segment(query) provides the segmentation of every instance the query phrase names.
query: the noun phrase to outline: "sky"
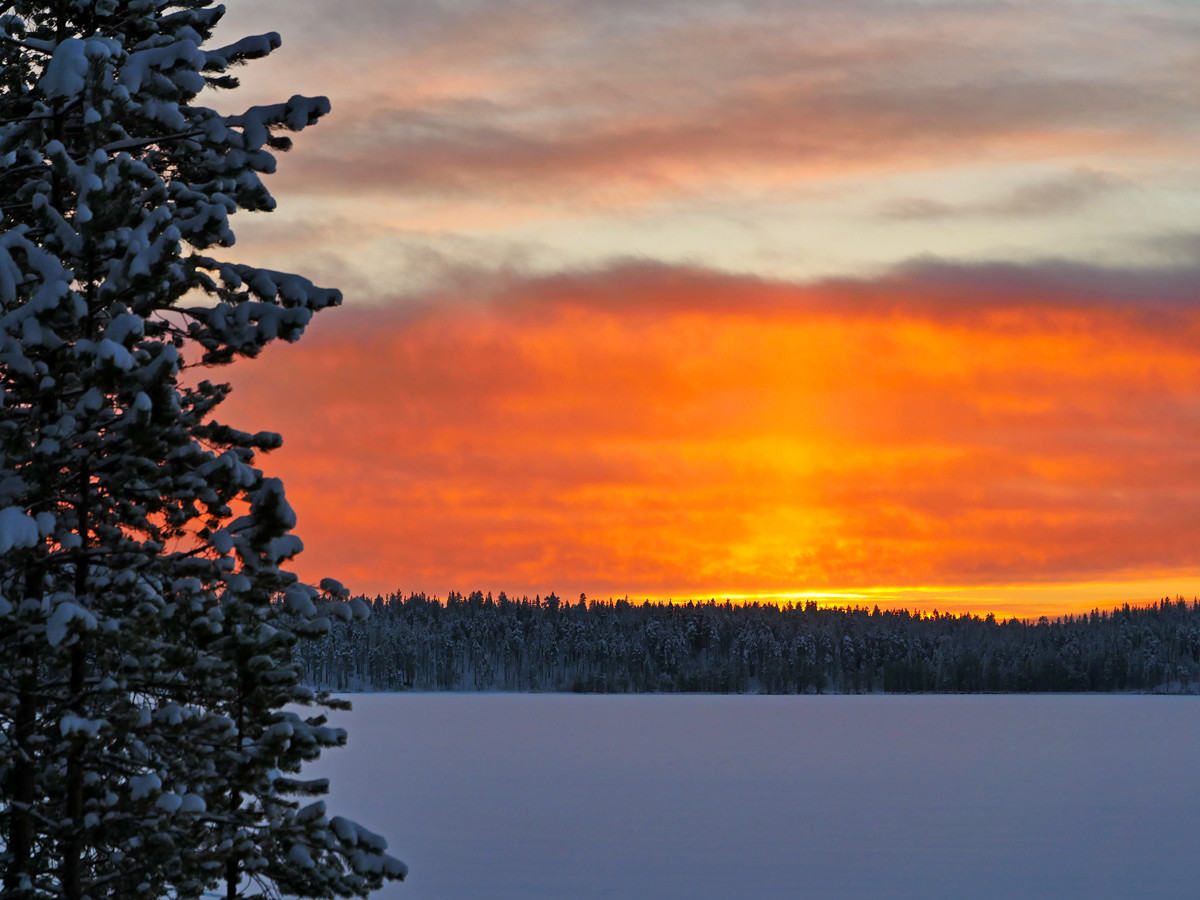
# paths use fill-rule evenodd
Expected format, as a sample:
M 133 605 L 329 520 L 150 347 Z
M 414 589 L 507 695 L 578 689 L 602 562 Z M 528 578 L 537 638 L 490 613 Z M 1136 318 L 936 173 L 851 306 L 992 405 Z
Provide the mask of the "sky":
M 232 0 L 218 39 L 278 30 L 283 48 L 241 70 L 242 88 L 206 101 L 230 112 L 299 94 L 329 96 L 334 112 L 298 138 L 269 181 L 279 210 L 235 217 L 232 259 L 295 272 L 345 292 L 344 308 L 320 315 L 303 340 L 227 370 L 236 390 L 221 412 L 232 425 L 281 432 L 285 445 L 260 461 L 284 480 L 306 547 L 295 568 L 306 579 L 335 576 L 357 593 L 480 591 L 531 596 L 798 600 L 1025 616 L 1056 615 L 1200 591 L 1200 6 L 1189 0 L 761 0 L 355 0 Z

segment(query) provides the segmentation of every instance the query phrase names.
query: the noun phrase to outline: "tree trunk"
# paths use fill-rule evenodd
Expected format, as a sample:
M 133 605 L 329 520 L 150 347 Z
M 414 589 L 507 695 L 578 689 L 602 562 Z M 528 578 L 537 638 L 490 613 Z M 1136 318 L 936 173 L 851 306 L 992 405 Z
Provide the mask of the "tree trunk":
M 82 749 L 83 738 L 74 737 L 68 761 L 67 794 L 67 817 L 71 824 L 64 848 L 63 869 L 63 893 L 65 900 L 83 900 L 83 861 L 84 839 L 83 830 L 84 808 L 84 764 Z M 72 648 L 70 675 L 71 707 L 75 715 L 83 715 L 81 700 L 83 690 L 85 657 L 83 647 L 79 644 Z
M 30 647 L 27 658 L 27 670 L 21 679 L 14 725 L 14 737 L 17 750 L 10 776 L 12 788 L 8 793 L 12 800 L 9 816 L 8 850 L 11 858 L 3 880 L 5 896 L 19 896 L 21 880 L 30 874 L 34 845 L 34 831 L 30 810 L 37 798 L 36 782 L 32 743 L 36 721 L 39 656 L 36 647 Z
M 244 688 L 246 677 L 241 665 L 241 652 L 238 648 L 239 664 L 235 719 L 236 723 L 236 751 L 239 756 L 243 751 L 242 745 L 245 726 L 245 717 Z M 235 845 L 231 850 L 225 865 L 226 900 L 237 900 L 240 866 Z M 229 810 L 231 815 L 231 822 L 236 823 L 237 815 L 241 802 L 240 780 L 242 775 L 240 762 L 234 771 L 234 782 L 231 789 Z
M 63 900 L 83 900 L 84 812 L 84 745 L 86 738 L 77 734 L 72 740 L 67 763 L 67 780 L 66 817 L 70 824 L 63 851 Z M 77 528 L 81 544 L 75 570 L 75 595 L 78 600 L 86 595 L 88 585 L 88 566 L 87 553 L 90 542 L 90 516 L 91 468 L 85 460 L 79 474 L 79 496 L 77 504 Z M 84 643 L 80 640 L 71 648 L 69 682 L 69 707 L 73 714 L 83 718 L 86 712 L 83 702 L 84 678 L 86 660 Z

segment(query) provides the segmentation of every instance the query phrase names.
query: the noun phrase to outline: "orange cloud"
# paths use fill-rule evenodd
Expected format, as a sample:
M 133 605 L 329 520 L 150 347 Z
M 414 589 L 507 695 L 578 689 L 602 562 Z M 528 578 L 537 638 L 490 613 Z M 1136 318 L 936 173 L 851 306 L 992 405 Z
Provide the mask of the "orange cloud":
M 1193 529 L 1200 511 L 1200 357 L 1200 311 L 1181 299 L 1196 273 L 1103 273 L 1072 267 L 962 269 L 928 266 L 879 280 L 800 286 L 662 267 L 628 268 L 497 286 L 492 295 L 389 310 L 344 310 L 323 316 L 306 339 L 237 369 L 226 416 L 235 424 L 282 431 L 286 445 L 263 462 L 286 482 L 308 549 L 299 563 L 305 577 L 336 576 L 362 591 L 474 589 L 608 596 L 743 594 L 901 587 L 1026 584 L 1185 577 L 1200 571 Z

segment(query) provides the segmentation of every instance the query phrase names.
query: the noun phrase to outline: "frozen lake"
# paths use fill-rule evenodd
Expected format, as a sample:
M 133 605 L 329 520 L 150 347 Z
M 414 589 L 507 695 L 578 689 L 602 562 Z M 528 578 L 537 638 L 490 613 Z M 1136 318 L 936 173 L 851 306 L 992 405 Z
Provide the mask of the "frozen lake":
M 1200 698 L 1145 696 L 768 696 L 428 694 L 354 695 L 355 710 L 333 719 L 350 730 L 350 746 L 331 753 L 313 770 L 334 780 L 330 808 L 386 835 L 392 852 L 410 865 L 410 879 L 374 895 L 379 898 L 736 898 L 1045 898 L 1049 900 L 1145 897 L 1195 899 L 1200 881 L 1200 765 Z

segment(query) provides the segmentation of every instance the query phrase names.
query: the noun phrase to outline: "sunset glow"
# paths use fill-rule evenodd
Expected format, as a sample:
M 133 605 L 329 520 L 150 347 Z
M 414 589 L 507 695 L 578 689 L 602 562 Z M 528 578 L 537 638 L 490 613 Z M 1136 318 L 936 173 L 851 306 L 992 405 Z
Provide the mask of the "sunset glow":
M 240 397 L 272 396 L 271 425 L 291 437 L 270 462 L 289 486 L 314 569 L 337 567 L 369 591 L 413 583 L 444 591 L 463 583 L 527 593 L 692 597 L 844 591 L 912 603 L 927 597 L 915 587 L 946 586 L 944 608 L 975 602 L 1027 612 L 1012 581 L 1044 585 L 1057 605 L 1091 608 L 1094 590 L 1077 597 L 1061 585 L 1115 579 L 1181 585 L 1196 561 L 1190 527 L 1199 512 L 1200 451 L 1186 438 L 1200 414 L 1200 359 L 1193 353 L 1200 315 L 1176 306 L 1145 315 L 1122 305 L 1086 310 L 1077 299 L 1013 301 L 978 297 L 967 312 L 909 299 L 920 279 L 894 285 L 894 297 L 861 297 L 855 284 L 797 288 L 673 271 L 630 270 L 511 287 L 520 296 L 471 307 L 444 301 L 402 314 L 349 313 L 299 346 L 271 354 L 242 373 Z M 309 427 L 316 409 L 325 425 Z
M 331 95 L 334 112 L 271 181 L 282 211 L 240 223 L 237 256 L 296 270 L 346 292 L 346 309 L 322 315 L 302 342 L 233 369 L 228 421 L 282 432 L 286 445 L 263 462 L 285 482 L 307 548 L 296 568 L 307 579 L 333 575 L 358 592 L 481 590 L 591 597 L 756 599 L 1038 616 L 1200 592 L 1200 305 L 1200 178 L 1193 164 L 1200 139 L 1194 47 L 1182 35 L 1200 16 L 1176 4 L 1067 4 L 821 2 L 794 6 L 668 3 L 648 18 L 634 2 L 530 3 L 361 3 L 330 39 L 348 50 L 311 88 Z M 305 28 L 298 27 L 249 93 L 305 84 Z M 232 7 L 230 27 L 280 20 L 280 1 Z M 312 15 L 323 3 L 292 0 L 283 19 Z M 375 29 L 350 41 L 368 11 Z

